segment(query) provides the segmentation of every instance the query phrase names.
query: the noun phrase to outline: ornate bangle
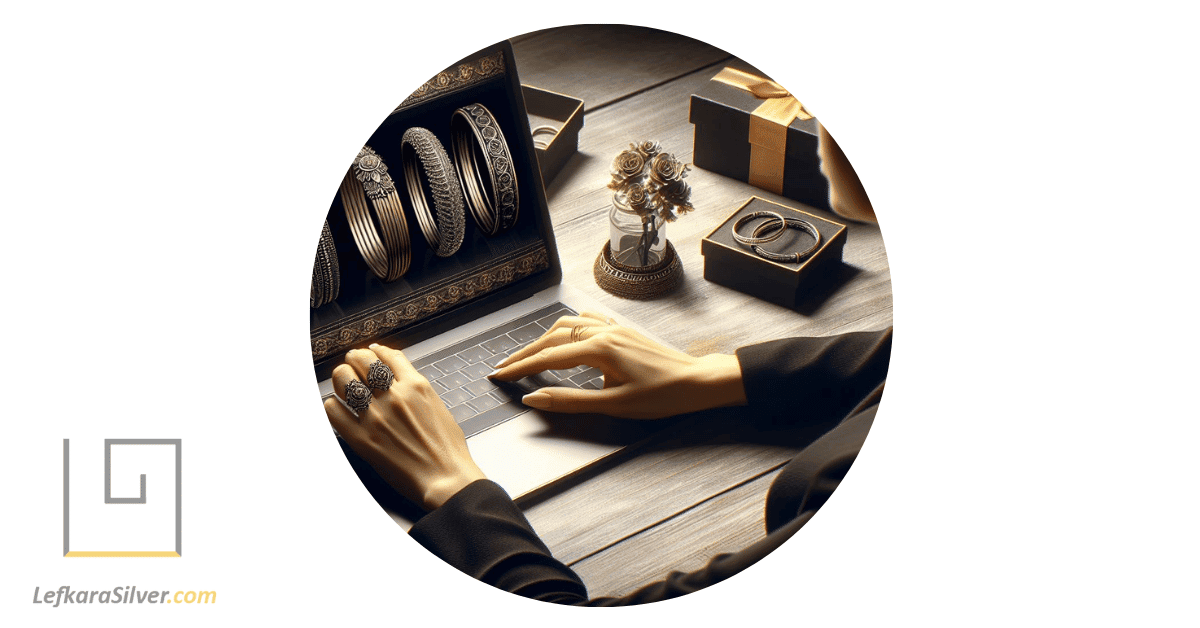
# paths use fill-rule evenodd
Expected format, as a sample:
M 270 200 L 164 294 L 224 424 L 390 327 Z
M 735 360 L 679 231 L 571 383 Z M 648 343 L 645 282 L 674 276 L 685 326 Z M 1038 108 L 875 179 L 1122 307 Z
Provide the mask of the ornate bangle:
M 337 256 L 336 246 L 333 239 L 327 219 L 324 223 L 314 262 L 312 282 L 310 292 L 310 308 L 318 308 L 336 299 L 340 290 L 340 273 Z
M 814 239 L 814 243 L 806 250 L 790 254 L 784 254 L 768 251 L 757 245 L 751 247 L 756 254 L 766 259 L 778 262 L 791 263 L 798 263 L 813 253 L 819 248 L 822 239 L 819 230 L 809 222 L 801 219 L 791 218 L 784 218 L 784 225 L 788 228 L 794 228 L 809 233 Z M 755 227 L 752 237 L 759 237 L 765 229 L 774 229 L 782 233 L 785 227 L 773 221 L 767 221 Z
M 412 127 L 402 135 L 401 152 L 407 190 L 423 235 L 438 257 L 447 257 L 454 254 L 461 246 L 465 229 L 465 213 L 460 185 L 448 155 L 433 133 L 422 127 Z M 432 195 L 437 217 L 430 211 L 421 178 L 417 171 L 417 158 L 422 166 Z
M 411 245 L 402 206 L 393 181 L 380 157 L 369 146 L 364 146 L 344 178 L 340 192 L 344 210 L 356 244 L 364 260 L 375 275 L 385 282 L 395 281 L 406 273 L 411 263 Z M 367 205 L 369 199 L 383 233 L 381 240 Z
M 769 243 L 776 240 L 783 235 L 785 229 L 781 227 L 785 220 L 780 214 L 770 211 L 755 211 L 741 217 L 734 224 L 732 230 L 732 236 L 734 240 L 746 246 Z M 759 229 L 755 229 L 755 236 L 744 236 L 739 233 L 740 229 L 750 221 L 757 218 L 768 218 L 774 220 L 768 220 L 758 226 L 771 225 L 780 225 L 766 236 L 756 237 Z
M 456 171 L 468 205 L 477 224 L 485 235 L 493 236 L 510 228 L 516 223 L 519 209 L 518 189 L 509 148 L 494 116 L 483 105 L 473 104 L 456 110 L 451 119 L 452 146 Z M 478 157 L 481 153 L 487 165 L 488 182 L 485 181 L 479 167 Z M 480 151 L 474 150 L 477 145 Z

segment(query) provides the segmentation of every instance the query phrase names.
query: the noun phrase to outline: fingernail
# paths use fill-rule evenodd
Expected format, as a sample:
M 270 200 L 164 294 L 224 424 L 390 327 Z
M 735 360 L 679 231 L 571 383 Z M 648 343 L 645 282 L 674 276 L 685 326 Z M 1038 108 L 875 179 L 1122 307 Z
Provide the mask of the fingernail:
M 551 404 L 551 398 L 548 394 L 540 392 L 532 392 L 522 397 L 522 403 L 533 408 L 544 409 L 548 409 Z
M 493 378 L 500 373 L 502 369 L 498 368 L 491 372 L 485 377 L 489 378 Z
M 373 343 L 369 345 L 370 350 L 371 349 L 374 349 L 380 346 L 376 343 Z

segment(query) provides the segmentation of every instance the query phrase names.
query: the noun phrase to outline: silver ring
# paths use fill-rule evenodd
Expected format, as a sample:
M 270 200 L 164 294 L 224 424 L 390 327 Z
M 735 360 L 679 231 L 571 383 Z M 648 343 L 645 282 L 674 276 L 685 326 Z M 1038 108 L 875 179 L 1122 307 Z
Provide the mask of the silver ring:
M 794 228 L 809 233 L 814 239 L 814 243 L 807 249 L 801 252 L 785 254 L 768 251 L 757 245 L 751 247 L 754 252 L 761 257 L 773 261 L 787 263 L 798 263 L 816 251 L 820 247 L 822 240 L 819 230 L 808 221 L 794 218 L 785 218 L 784 227 L 776 226 L 775 222 L 769 221 L 765 222 L 756 227 L 753 233 L 755 237 L 759 236 L 760 232 L 766 228 L 772 228 L 781 234 L 785 228 Z
M 389 390 L 394 380 L 394 373 L 390 368 L 380 360 L 377 360 L 369 366 L 366 383 L 369 388 L 375 390 L 384 391 Z
M 617 324 L 616 320 L 612 317 L 609 317 L 606 322 L 610 325 L 616 326 Z
M 347 405 L 357 414 L 361 416 L 369 406 L 373 400 L 373 396 L 370 389 L 362 382 L 356 379 L 352 379 L 345 387 L 344 396 Z
M 785 230 L 782 226 L 785 220 L 779 213 L 768 211 L 755 211 L 741 217 L 733 224 L 732 235 L 735 241 L 746 246 L 769 243 L 781 237 Z M 755 230 L 753 236 L 744 236 L 739 233 L 739 229 L 752 220 L 757 218 L 768 218 L 768 220 L 762 223 Z M 759 237 L 758 233 L 763 225 L 780 225 L 767 236 Z
M 559 131 L 559 128 L 549 125 L 541 125 L 531 129 L 531 134 L 535 147 L 546 150 Z M 551 140 L 539 140 L 538 135 L 549 135 Z

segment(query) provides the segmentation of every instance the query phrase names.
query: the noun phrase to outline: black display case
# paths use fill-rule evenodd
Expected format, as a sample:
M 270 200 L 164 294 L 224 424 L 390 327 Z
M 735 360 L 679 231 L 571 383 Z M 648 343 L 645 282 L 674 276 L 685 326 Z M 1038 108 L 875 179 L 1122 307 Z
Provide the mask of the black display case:
M 510 44 L 505 40 L 460 61 L 422 85 L 389 114 L 365 143 L 384 160 L 403 205 L 412 251 L 412 264 L 405 276 L 386 284 L 372 273 L 357 248 L 339 195 L 335 193 L 328 216 L 340 270 L 340 291 L 337 299 L 310 312 L 310 336 L 312 355 L 319 379 L 327 377 L 347 350 L 380 341 L 396 347 L 407 346 L 467 321 L 458 306 L 491 295 L 503 304 L 515 302 L 561 280 L 546 200 L 526 107 Z M 406 190 L 401 157 L 401 136 L 413 126 L 429 129 L 451 155 L 450 131 L 452 115 L 458 108 L 477 103 L 489 109 L 502 131 L 511 154 L 519 198 L 518 218 L 513 228 L 488 238 L 466 211 L 466 233 L 460 250 L 449 257 L 436 257 L 422 236 Z M 503 299 L 494 294 L 505 287 Z

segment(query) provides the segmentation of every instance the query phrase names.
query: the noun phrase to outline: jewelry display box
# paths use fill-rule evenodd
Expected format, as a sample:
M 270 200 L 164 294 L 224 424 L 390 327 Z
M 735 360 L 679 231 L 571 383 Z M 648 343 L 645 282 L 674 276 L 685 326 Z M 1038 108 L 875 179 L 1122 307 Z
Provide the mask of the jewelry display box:
M 739 180 L 818 209 L 829 209 L 827 180 L 821 172 L 817 148 L 818 121 L 804 110 L 802 105 L 779 85 L 762 76 L 758 71 L 744 65 L 724 69 L 690 97 L 689 121 L 695 126 L 693 164 L 697 167 Z
M 701 253 L 704 257 L 704 276 L 707 280 L 791 309 L 799 309 L 808 294 L 808 288 L 819 282 L 820 276 L 841 262 L 847 233 L 845 225 L 811 213 L 753 196 L 745 202 L 701 241 Z M 821 243 L 813 253 L 798 263 L 772 261 L 759 256 L 748 247 L 733 240 L 732 227 L 741 217 L 756 211 L 772 211 L 784 217 L 805 220 L 821 234 Z M 805 232 L 789 228 L 777 241 L 762 245 L 766 250 L 778 252 L 800 251 L 811 245 L 813 238 Z M 746 236 L 768 218 L 750 220 L 739 232 Z
M 558 130 L 552 135 L 539 132 L 534 134 L 534 143 L 544 184 L 550 184 L 578 148 L 578 137 L 584 123 L 584 104 L 582 100 L 569 96 L 523 84 L 522 88 L 531 128 L 552 127 Z
M 411 266 L 399 279 L 385 283 L 370 270 L 359 251 L 339 193 L 335 193 L 327 216 L 341 278 L 338 298 L 310 311 L 310 336 L 312 355 L 319 379 L 327 377 L 349 349 L 379 342 L 402 348 L 465 322 L 454 306 L 487 297 L 503 287 L 515 287 L 502 300 L 506 306 L 559 281 L 553 260 L 557 255 L 526 103 L 509 42 L 502 41 L 458 62 L 419 87 L 397 107 L 365 142 L 383 161 L 402 202 L 411 247 Z M 438 257 L 423 237 L 410 200 L 402 158 L 402 135 L 413 126 L 427 129 L 438 139 L 453 162 L 451 121 L 457 109 L 481 104 L 489 111 L 507 143 L 518 197 L 516 223 L 495 235 L 485 234 L 467 209 L 462 247 L 449 256 Z M 562 132 L 554 138 L 565 146 L 577 138 L 577 130 Z M 347 152 L 347 168 L 351 163 L 354 152 Z

